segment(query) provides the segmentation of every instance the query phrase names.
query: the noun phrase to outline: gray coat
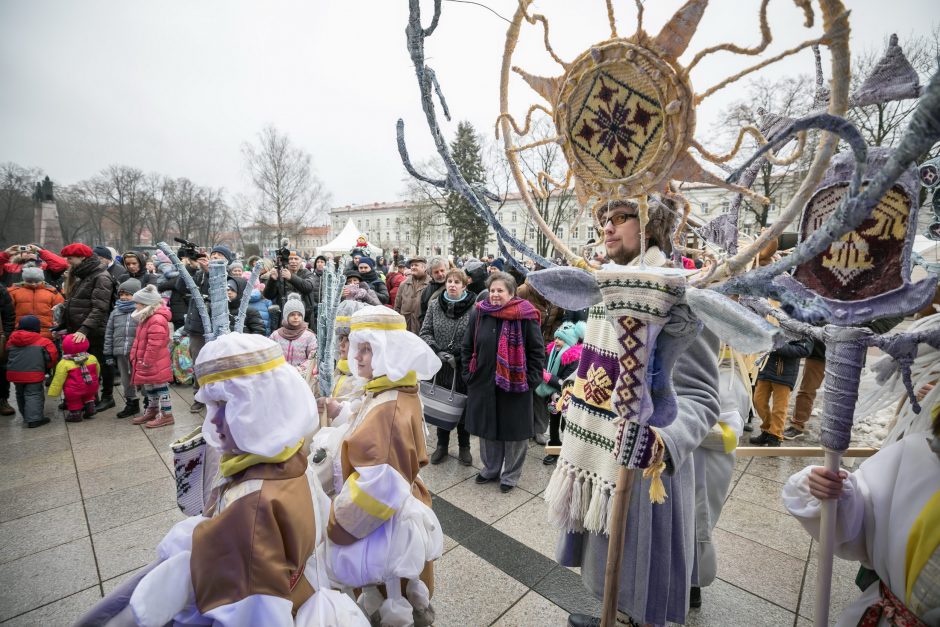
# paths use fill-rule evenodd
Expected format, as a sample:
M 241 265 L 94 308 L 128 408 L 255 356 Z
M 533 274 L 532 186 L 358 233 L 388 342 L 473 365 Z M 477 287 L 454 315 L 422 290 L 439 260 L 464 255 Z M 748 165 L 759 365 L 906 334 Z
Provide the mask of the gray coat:
M 650 482 L 636 472 L 629 508 L 620 581 L 619 608 L 641 623 L 664 624 L 668 621 L 685 624 L 689 600 L 688 596 L 695 554 L 695 477 L 692 454 L 718 419 L 719 410 L 717 358 L 719 347 L 718 339 L 706 328 L 692 343 L 679 359 L 673 373 L 673 381 L 678 397 L 678 415 L 672 424 L 659 430 L 667 449 L 670 462 L 662 478 L 668 496 L 664 504 L 651 504 L 649 496 Z M 557 549 L 557 561 L 564 566 L 580 567 L 583 583 L 598 599 L 602 598 L 608 546 L 607 537 L 599 534 L 569 532 L 561 535 Z
M 135 337 L 138 321 L 132 317 L 133 310 L 124 314 L 116 307 L 112 311 L 107 324 L 104 342 L 104 354 L 116 356 L 130 354 L 132 345 Z
M 461 372 L 461 344 L 467 328 L 475 300 L 473 293 L 465 292 L 465 299 L 456 304 L 449 303 L 447 312 L 441 307 L 441 297 L 433 299 L 429 306 L 419 335 L 435 353 L 446 352 L 455 357 L 457 373 Z M 449 387 L 453 384 L 454 371 L 444 363 L 435 378 L 438 385 Z M 466 393 L 466 384 L 461 376 L 457 376 L 456 390 L 461 393 Z

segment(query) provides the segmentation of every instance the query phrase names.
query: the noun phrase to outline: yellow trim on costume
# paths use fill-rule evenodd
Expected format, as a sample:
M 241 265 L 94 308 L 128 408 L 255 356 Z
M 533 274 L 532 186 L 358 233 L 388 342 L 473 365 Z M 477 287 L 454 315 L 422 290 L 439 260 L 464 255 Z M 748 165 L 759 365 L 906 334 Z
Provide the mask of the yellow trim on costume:
M 738 439 L 737 435 L 731 427 L 724 422 L 720 421 L 717 423 L 722 433 L 722 440 L 724 448 L 724 452 L 727 454 L 733 453 L 736 448 L 738 443 Z
M 351 331 L 371 330 L 392 331 L 400 330 L 402 331 L 407 330 L 406 322 L 367 322 L 353 322 L 351 325 Z
M 911 528 L 908 539 L 906 554 L 905 576 L 906 586 L 905 603 L 910 604 L 913 587 L 918 577 L 932 555 L 940 545 L 940 491 L 937 491 L 930 499 L 918 516 Z
M 385 391 L 399 387 L 408 387 L 417 385 L 417 376 L 415 371 L 409 371 L 403 378 L 393 381 L 384 375 L 371 380 L 365 385 L 365 391 L 368 393 L 378 394 Z
M 221 457 L 220 464 L 220 474 L 224 477 L 232 476 L 241 472 L 252 466 L 264 463 L 280 463 L 289 459 L 300 450 L 305 440 L 302 438 L 294 447 L 285 447 L 282 452 L 272 457 L 267 457 L 251 453 L 237 454 L 226 454 Z
M 198 379 L 200 386 L 244 376 L 258 374 L 272 370 L 287 363 L 283 356 L 279 356 L 266 362 L 259 364 L 231 369 L 213 373 L 204 376 Z
M 362 490 L 357 483 L 360 476 L 358 472 L 353 472 L 348 478 L 351 501 L 359 508 L 372 517 L 385 521 L 391 518 L 395 513 L 395 509 L 381 502 Z

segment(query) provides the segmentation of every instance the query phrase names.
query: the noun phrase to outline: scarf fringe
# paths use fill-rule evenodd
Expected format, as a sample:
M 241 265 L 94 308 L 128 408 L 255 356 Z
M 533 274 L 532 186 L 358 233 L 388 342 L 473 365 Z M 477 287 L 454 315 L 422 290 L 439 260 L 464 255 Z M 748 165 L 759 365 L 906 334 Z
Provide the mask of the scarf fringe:
M 586 531 L 608 535 L 610 526 L 611 502 L 614 486 L 593 474 L 579 469 L 563 459 L 560 459 L 546 489 L 544 497 L 549 507 L 550 518 L 558 526 L 568 531 Z

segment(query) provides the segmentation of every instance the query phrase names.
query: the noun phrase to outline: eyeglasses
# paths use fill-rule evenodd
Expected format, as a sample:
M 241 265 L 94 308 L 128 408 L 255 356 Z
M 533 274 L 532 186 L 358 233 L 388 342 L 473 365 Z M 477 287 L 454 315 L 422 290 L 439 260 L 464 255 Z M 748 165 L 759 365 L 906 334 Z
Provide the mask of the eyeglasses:
M 612 224 L 616 227 L 624 224 L 628 220 L 632 218 L 638 218 L 638 214 L 622 213 L 614 213 L 616 214 L 609 215 L 599 226 L 594 228 L 598 234 L 602 234 L 608 222 Z

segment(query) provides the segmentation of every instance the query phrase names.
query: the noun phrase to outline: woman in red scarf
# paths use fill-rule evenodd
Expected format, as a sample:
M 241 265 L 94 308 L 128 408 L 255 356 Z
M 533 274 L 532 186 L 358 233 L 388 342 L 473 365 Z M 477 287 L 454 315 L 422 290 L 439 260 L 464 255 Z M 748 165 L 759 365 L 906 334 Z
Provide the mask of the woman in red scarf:
M 545 358 L 538 311 L 527 301 L 516 297 L 516 282 L 510 274 L 498 272 L 491 275 L 487 281 L 488 299 L 477 304 L 471 316 L 463 339 L 461 364 L 468 391 L 465 419 L 467 431 L 480 438 L 480 453 L 484 466 L 475 481 L 480 484 L 499 480 L 501 492 L 509 492 L 518 482 L 530 438 L 534 436 L 532 392 L 541 381 L 541 374 Z

